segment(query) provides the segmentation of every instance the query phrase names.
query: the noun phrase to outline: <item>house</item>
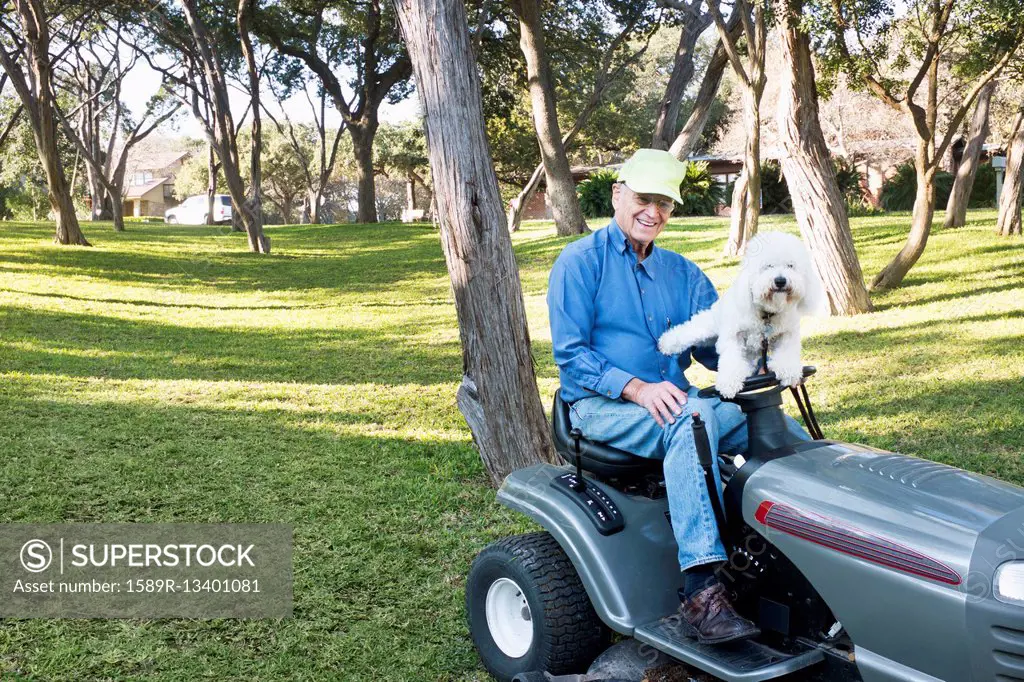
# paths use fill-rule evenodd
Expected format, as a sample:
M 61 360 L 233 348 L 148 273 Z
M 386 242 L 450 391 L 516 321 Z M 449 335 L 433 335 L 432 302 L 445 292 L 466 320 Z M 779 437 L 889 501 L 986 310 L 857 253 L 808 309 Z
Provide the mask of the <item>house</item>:
M 175 179 L 182 166 L 192 155 L 191 151 L 140 151 L 136 157 L 134 149 L 129 159 L 130 174 L 126 179 L 126 183 L 123 215 L 128 216 L 162 216 L 167 208 L 175 206 L 178 202 L 174 193 L 174 185 Z

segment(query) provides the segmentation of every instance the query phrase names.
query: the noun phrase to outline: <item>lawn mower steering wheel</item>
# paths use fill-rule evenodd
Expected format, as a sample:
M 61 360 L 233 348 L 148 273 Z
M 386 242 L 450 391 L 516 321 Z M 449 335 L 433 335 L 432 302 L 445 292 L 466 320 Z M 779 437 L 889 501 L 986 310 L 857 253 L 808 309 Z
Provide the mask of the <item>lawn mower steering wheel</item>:
M 739 398 L 745 393 L 776 387 L 779 390 L 783 390 L 787 387 L 781 385 L 773 372 L 768 372 L 764 374 L 752 375 L 746 379 L 741 390 L 732 400 Z M 698 391 L 698 397 L 704 399 L 713 398 L 717 398 L 725 400 L 714 386 L 709 386 Z M 803 371 L 803 377 L 806 378 L 816 373 L 816 368 L 813 366 L 804 366 Z

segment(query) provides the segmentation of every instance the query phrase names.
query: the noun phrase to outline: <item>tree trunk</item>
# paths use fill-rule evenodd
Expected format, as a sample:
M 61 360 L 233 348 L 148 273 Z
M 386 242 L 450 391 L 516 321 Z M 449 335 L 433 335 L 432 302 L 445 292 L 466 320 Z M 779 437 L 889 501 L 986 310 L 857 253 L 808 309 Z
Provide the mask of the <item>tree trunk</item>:
M 978 95 L 978 99 L 961 162 L 947 203 L 944 227 L 949 228 L 961 227 L 965 224 L 968 205 L 980 159 L 982 148 L 989 131 L 988 121 L 990 101 L 998 83 L 994 80 L 982 88 Z
M 459 0 L 394 0 L 413 65 L 418 90 L 427 122 L 427 140 L 444 252 L 451 277 L 463 351 L 464 376 L 457 398 L 492 481 L 497 485 L 509 472 L 541 461 L 557 461 L 537 389 L 521 286 L 485 131 L 480 87 L 469 35 L 464 3 Z
M 726 53 L 719 39 L 717 47 L 710 60 L 690 114 L 682 130 L 672 143 L 668 150 L 678 159 L 683 160 L 689 157 L 697 145 L 710 117 L 711 109 L 717 95 L 728 61 Z
M 263 231 L 262 190 L 262 167 L 261 163 L 262 141 L 262 125 L 260 101 L 260 78 L 250 34 L 249 27 L 256 0 L 238 0 L 236 22 L 241 44 L 242 52 L 246 65 L 249 84 L 250 108 L 252 115 L 250 157 L 250 191 L 247 203 L 248 215 L 244 216 L 250 251 L 265 254 L 270 252 L 270 241 Z
M 870 311 L 872 307 L 854 245 L 843 198 L 838 186 L 819 121 L 815 77 L 808 36 L 798 28 L 804 0 L 786 0 L 779 3 L 782 26 L 781 34 L 784 65 L 777 112 L 777 125 L 783 149 L 782 168 L 792 197 L 796 216 L 804 241 L 808 244 L 815 268 L 824 286 L 833 315 L 851 315 Z
M 514 4 L 520 23 L 520 46 L 526 60 L 533 117 L 546 178 L 546 194 L 552 209 L 557 235 L 564 236 L 585 233 L 589 231 L 580 207 L 558 124 L 553 81 L 544 43 L 539 4 L 539 0 L 517 0 Z
M 25 50 L 23 55 L 9 55 L 5 48 L 0 49 L 2 65 L 16 91 L 25 110 L 26 117 L 30 122 L 38 156 L 46 177 L 49 201 L 55 218 L 55 242 L 62 244 L 90 245 L 81 232 L 71 195 L 58 150 L 57 119 L 53 97 L 53 69 L 49 52 L 50 42 L 48 18 L 41 0 L 15 0 L 13 7 L 20 19 Z M 23 57 L 28 71 L 28 81 L 20 62 Z
M 538 188 L 543 171 L 543 164 L 539 164 L 535 169 L 528 182 L 521 191 L 510 203 L 508 211 L 507 219 L 510 231 L 515 232 L 519 230 L 523 214 L 526 208 L 531 201 Z
M 1024 105 L 1018 111 L 1014 120 L 1010 138 L 1005 171 L 1005 177 L 1000 198 L 996 228 L 996 232 L 1003 236 L 1022 235 L 1021 203 L 1022 199 L 1022 186 L 1024 186 Z
M 929 163 L 926 149 L 928 142 L 918 141 L 919 148 L 915 164 L 917 172 L 917 186 L 910 233 L 907 242 L 897 255 L 875 278 L 871 286 L 871 290 L 884 290 L 898 287 L 906 275 L 924 252 L 930 232 L 935 206 L 935 197 L 934 178 L 938 168 L 937 163 Z
M 353 143 L 353 152 L 356 160 L 357 180 L 357 216 L 356 221 L 360 223 L 376 223 L 378 219 L 376 207 L 375 182 L 375 176 L 373 164 L 373 141 L 378 125 L 376 118 L 368 117 L 357 123 L 352 123 L 348 127 Z
M 744 168 L 734 182 L 731 202 L 729 235 L 725 249 L 726 255 L 739 255 L 740 247 L 744 240 L 742 231 L 746 224 L 747 195 L 748 181 L 746 168 Z
M 729 238 L 726 245 L 725 254 L 732 256 L 742 255 L 745 251 L 746 245 L 757 232 L 760 212 L 761 190 L 760 151 L 760 94 L 752 88 L 747 88 L 744 93 L 745 151 L 743 176 L 745 180 L 745 192 L 737 197 L 736 192 L 741 186 L 738 181 L 734 193 Z M 743 201 L 742 210 L 735 210 L 738 201 Z
M 124 231 L 123 200 L 123 195 L 119 192 L 117 193 L 111 193 L 111 213 L 115 231 Z
M 702 33 L 711 23 L 710 17 L 698 11 L 698 16 L 688 16 L 683 24 L 672 72 L 659 111 L 652 137 L 652 147 L 656 149 L 668 149 L 675 138 L 679 112 L 685 91 L 694 73 L 693 57 L 697 41 Z

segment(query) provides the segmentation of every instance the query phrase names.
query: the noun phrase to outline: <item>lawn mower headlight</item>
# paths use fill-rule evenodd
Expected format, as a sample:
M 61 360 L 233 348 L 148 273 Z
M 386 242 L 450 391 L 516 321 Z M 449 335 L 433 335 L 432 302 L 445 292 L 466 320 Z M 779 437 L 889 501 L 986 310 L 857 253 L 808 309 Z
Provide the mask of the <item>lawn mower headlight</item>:
M 1011 604 L 1024 605 L 1024 562 L 1017 561 L 1005 563 L 998 567 L 993 578 L 993 585 L 995 597 L 1000 601 Z

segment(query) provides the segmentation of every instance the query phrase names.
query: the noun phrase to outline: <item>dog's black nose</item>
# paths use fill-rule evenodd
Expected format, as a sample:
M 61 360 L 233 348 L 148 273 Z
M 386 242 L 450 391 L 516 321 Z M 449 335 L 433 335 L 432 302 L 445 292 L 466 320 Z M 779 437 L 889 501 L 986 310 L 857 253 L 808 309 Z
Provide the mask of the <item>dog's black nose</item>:
M 785 277 L 781 276 L 777 276 L 774 280 L 774 284 L 777 289 L 782 289 L 786 287 L 787 281 Z

